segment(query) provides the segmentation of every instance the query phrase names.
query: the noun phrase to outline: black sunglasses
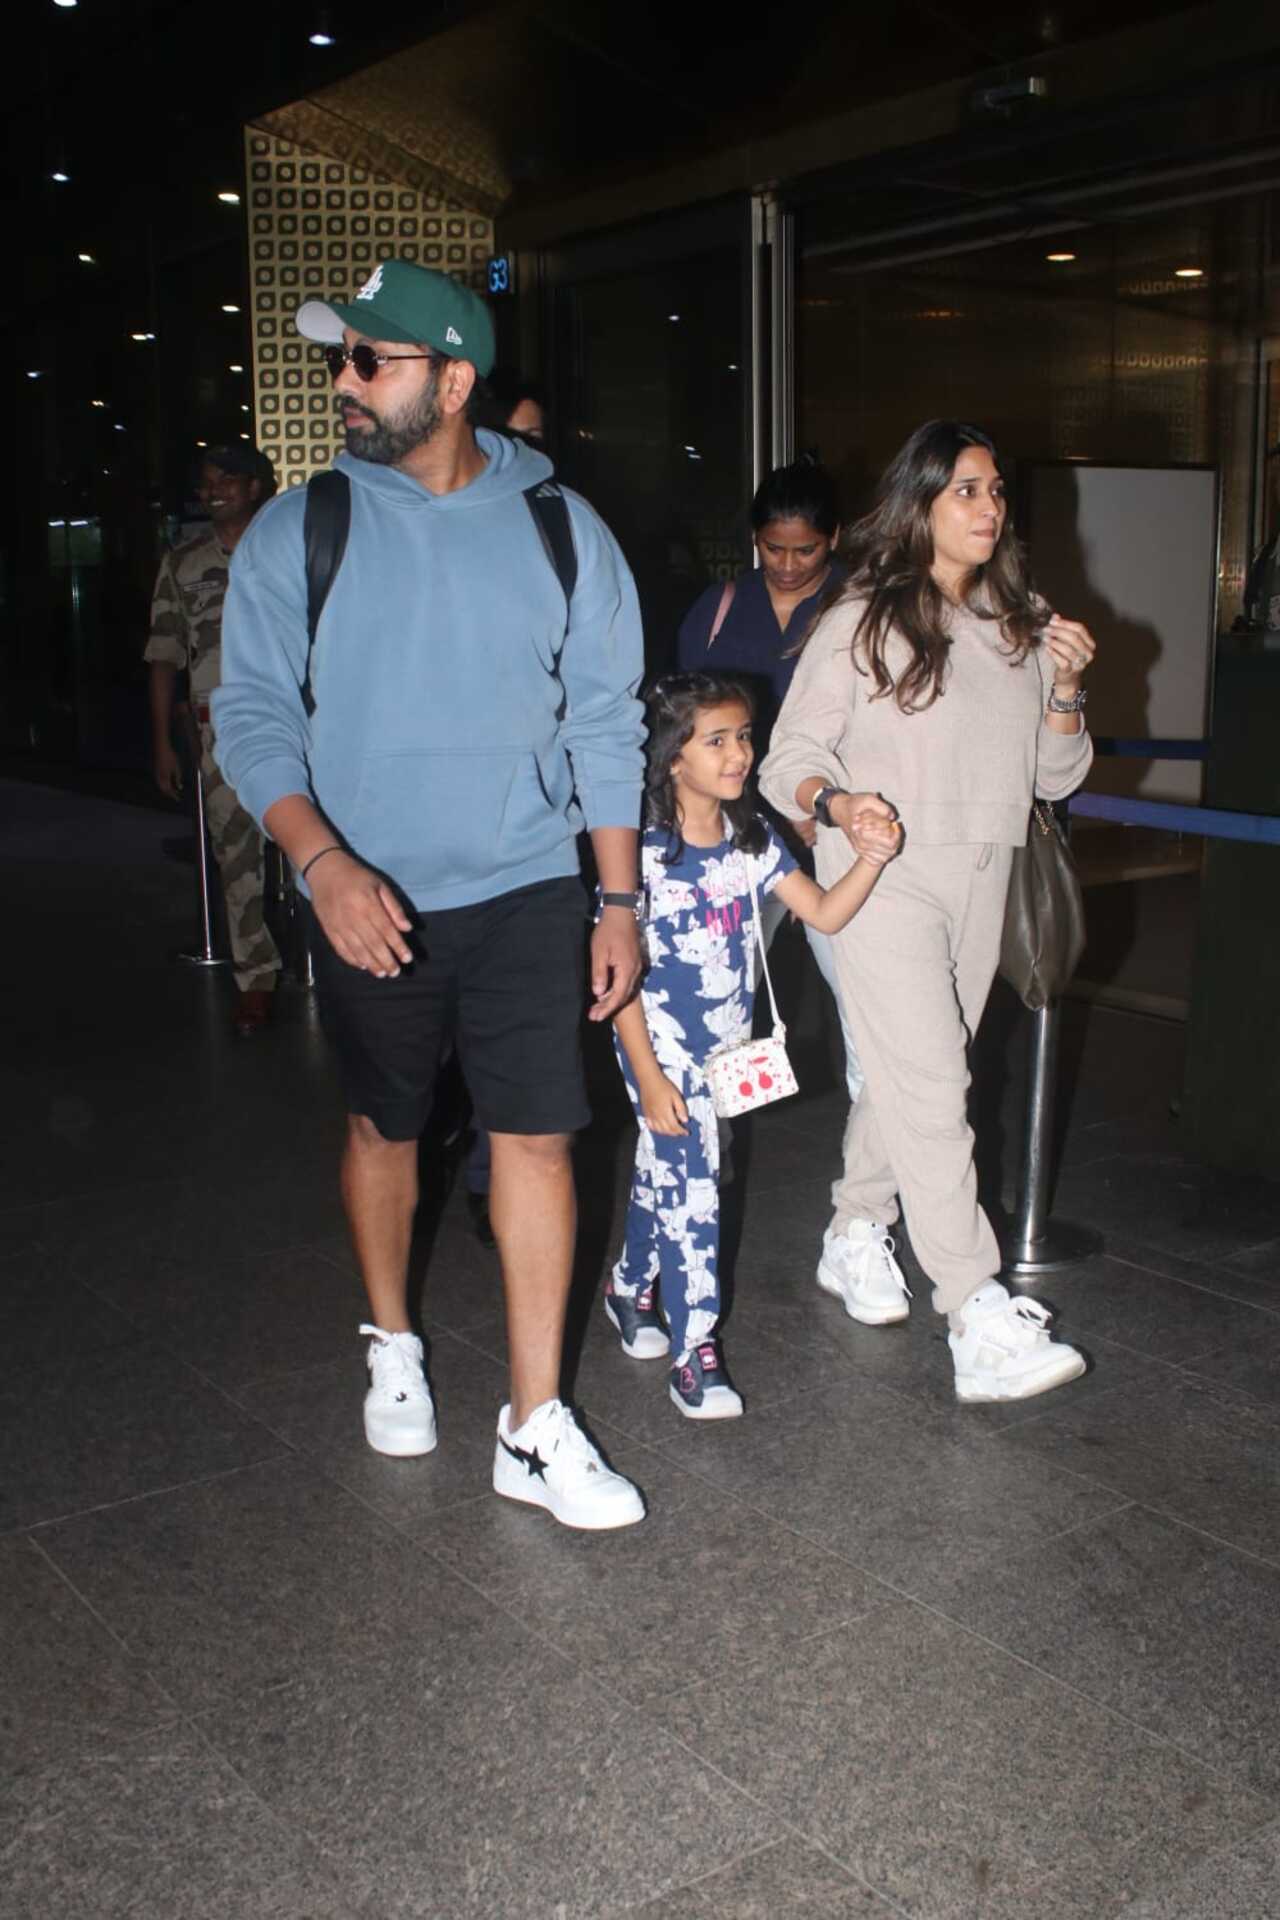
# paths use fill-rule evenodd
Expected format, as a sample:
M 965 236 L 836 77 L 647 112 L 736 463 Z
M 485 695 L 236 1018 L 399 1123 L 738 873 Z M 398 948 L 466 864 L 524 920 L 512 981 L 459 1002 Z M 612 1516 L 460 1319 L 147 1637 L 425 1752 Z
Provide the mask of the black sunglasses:
M 323 356 L 332 378 L 336 380 L 349 363 L 361 382 L 370 383 L 385 365 L 393 361 L 410 360 L 437 360 L 445 357 L 436 353 L 391 355 L 379 353 L 370 345 L 362 342 L 350 348 L 336 344 L 324 345 Z

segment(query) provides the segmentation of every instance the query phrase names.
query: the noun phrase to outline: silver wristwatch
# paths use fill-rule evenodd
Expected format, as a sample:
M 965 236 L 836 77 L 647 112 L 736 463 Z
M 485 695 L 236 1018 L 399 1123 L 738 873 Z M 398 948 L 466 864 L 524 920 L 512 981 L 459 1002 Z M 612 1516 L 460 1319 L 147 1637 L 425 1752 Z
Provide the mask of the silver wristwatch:
M 1080 712 L 1086 706 L 1087 693 L 1082 687 L 1074 695 L 1064 699 L 1060 698 L 1055 690 L 1051 690 L 1047 705 L 1047 710 L 1054 713 L 1067 714 Z

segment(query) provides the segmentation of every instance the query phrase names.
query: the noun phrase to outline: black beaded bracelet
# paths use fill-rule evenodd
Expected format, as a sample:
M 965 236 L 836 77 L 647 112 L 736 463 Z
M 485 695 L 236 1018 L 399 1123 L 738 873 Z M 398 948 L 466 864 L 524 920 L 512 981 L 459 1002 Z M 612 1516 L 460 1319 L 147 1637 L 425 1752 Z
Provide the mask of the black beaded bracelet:
M 330 843 L 311 856 L 300 871 L 300 878 L 305 880 L 311 868 L 329 852 L 345 850 L 337 843 Z

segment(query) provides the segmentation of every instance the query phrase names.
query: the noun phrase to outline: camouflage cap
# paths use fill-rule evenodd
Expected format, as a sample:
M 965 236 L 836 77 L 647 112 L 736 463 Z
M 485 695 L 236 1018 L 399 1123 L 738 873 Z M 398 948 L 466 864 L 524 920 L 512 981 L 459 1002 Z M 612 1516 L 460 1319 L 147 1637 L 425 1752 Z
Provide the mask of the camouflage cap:
M 350 304 L 309 299 L 298 309 L 296 327 L 304 337 L 325 344 L 341 344 L 346 326 L 370 339 L 429 345 L 445 355 L 471 362 L 482 377 L 490 371 L 496 354 L 492 316 L 481 299 L 449 275 L 393 258 L 378 265 Z

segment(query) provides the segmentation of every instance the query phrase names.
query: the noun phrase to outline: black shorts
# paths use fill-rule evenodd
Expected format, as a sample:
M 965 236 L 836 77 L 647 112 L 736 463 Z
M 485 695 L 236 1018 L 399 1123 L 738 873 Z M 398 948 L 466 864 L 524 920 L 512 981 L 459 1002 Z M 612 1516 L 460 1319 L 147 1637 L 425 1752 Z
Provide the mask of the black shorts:
M 472 906 L 420 914 L 409 942 L 417 958 L 395 978 L 381 979 L 343 962 L 334 951 L 312 913 L 313 957 L 322 1023 L 339 1057 L 347 1111 L 368 1117 L 386 1140 L 410 1140 L 421 1134 L 430 1113 L 444 1041 L 454 1035 L 477 1120 L 486 1130 L 519 1134 L 563 1133 L 583 1127 L 590 1117 L 582 1069 L 581 1032 L 586 983 L 587 899 L 580 879 L 562 878 L 537 883 Z

